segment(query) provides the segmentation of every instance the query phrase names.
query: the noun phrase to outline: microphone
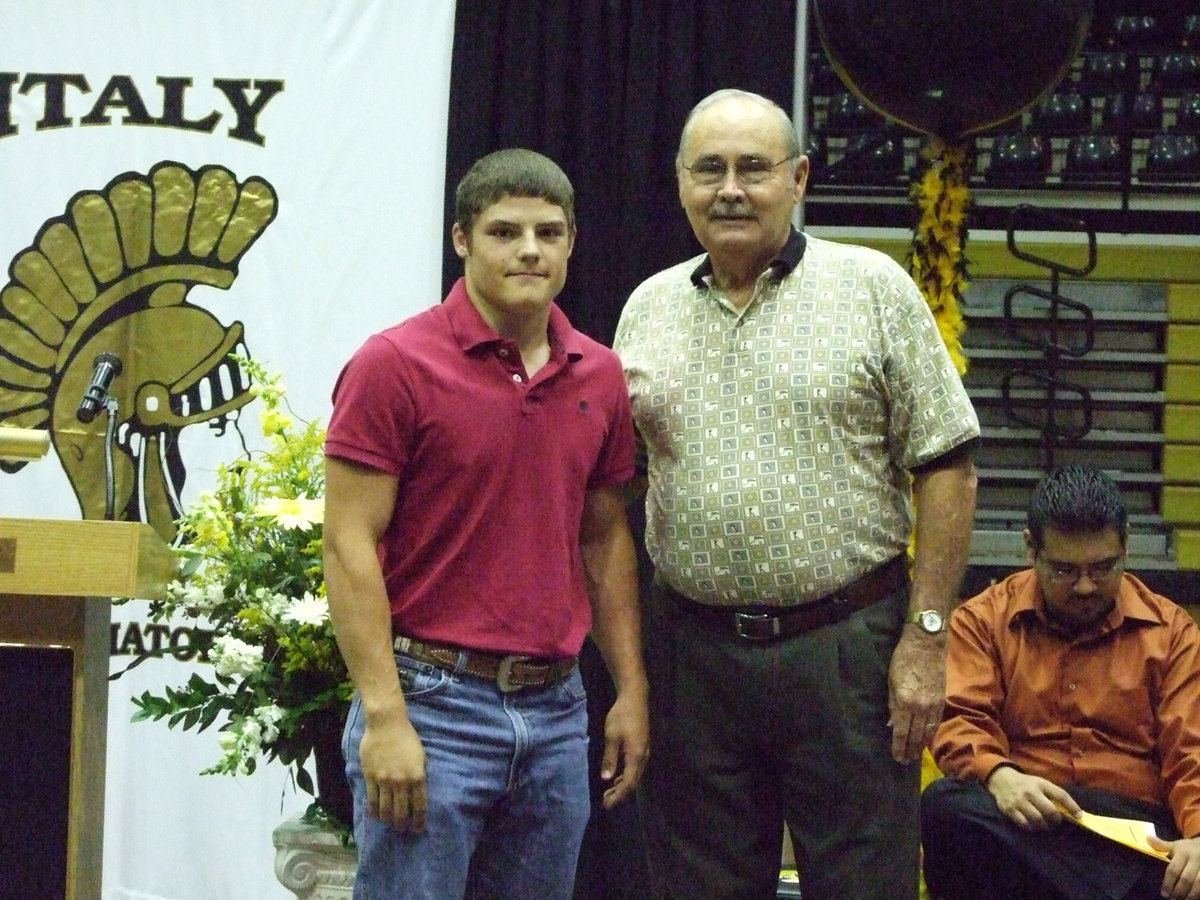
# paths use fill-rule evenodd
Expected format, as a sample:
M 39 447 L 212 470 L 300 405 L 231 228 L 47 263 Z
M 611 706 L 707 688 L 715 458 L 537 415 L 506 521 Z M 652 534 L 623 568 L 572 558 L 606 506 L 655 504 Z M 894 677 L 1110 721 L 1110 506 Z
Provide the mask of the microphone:
M 94 369 L 91 381 L 84 394 L 76 414 L 79 421 L 85 423 L 93 421 L 106 400 L 111 383 L 122 372 L 122 363 L 115 354 L 105 352 L 98 355 L 94 361 Z

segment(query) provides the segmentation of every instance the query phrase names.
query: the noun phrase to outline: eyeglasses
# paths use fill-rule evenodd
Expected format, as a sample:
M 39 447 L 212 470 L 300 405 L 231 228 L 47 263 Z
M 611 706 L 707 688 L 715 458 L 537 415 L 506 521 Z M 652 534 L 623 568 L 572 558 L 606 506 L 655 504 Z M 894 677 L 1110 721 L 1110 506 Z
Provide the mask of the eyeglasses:
M 1051 560 L 1043 559 L 1049 578 L 1053 583 L 1061 585 L 1074 585 L 1086 575 L 1088 579 L 1094 583 L 1102 583 L 1107 581 L 1120 573 L 1123 567 L 1123 556 L 1118 556 L 1083 567 Z
M 769 179 L 776 168 L 784 163 L 794 160 L 796 156 L 789 156 L 775 162 L 759 157 L 750 157 L 739 160 L 733 167 L 735 180 L 742 185 L 755 185 L 763 183 Z M 683 166 L 690 174 L 695 183 L 706 186 L 713 186 L 725 183 L 730 168 L 723 160 L 713 157 L 704 157 L 691 166 Z

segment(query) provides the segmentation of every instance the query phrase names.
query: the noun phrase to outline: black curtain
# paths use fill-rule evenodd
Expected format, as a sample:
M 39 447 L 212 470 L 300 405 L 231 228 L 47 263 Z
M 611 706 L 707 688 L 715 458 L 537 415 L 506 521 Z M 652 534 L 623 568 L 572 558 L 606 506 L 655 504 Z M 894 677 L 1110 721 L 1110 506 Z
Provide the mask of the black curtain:
M 560 303 L 576 328 L 605 343 L 610 343 L 625 299 L 644 277 L 699 252 L 678 202 L 673 166 L 680 130 L 687 112 L 701 97 L 721 87 L 738 87 L 762 93 L 790 111 L 793 95 L 796 0 L 667 0 L 457 0 L 451 78 L 444 234 L 453 220 L 453 189 L 471 163 L 492 150 L 521 145 L 543 153 L 562 165 L 576 189 L 579 236 Z M 446 239 L 443 271 L 446 290 L 461 273 L 461 264 Z
M 762 93 L 790 111 L 793 101 L 796 0 L 664 0 L 457 0 L 450 92 L 443 278 L 446 291 L 463 270 L 449 243 L 454 188 L 471 163 L 492 150 L 522 145 L 558 161 L 575 186 L 579 234 L 560 304 L 576 328 L 610 345 L 625 299 L 646 276 L 700 252 L 679 203 L 673 166 L 682 123 L 693 104 L 717 88 L 736 87 Z M 637 804 L 631 801 L 608 813 L 600 809 L 598 772 L 603 743 L 603 715 L 612 701 L 612 685 L 597 651 L 589 641 L 580 658 L 589 697 L 593 812 L 581 855 L 575 900 L 631 900 L 653 896 Z M 640 549 L 641 510 L 630 510 Z M 650 570 L 642 548 L 642 575 Z

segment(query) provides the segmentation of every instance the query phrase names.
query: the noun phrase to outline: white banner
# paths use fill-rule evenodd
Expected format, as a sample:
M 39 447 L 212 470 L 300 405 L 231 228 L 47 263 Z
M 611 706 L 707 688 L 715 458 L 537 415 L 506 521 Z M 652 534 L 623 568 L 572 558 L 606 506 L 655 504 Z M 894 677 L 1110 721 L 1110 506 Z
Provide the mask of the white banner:
M 0 300 L 0 424 L 49 429 L 54 442 L 50 455 L 13 473 L 0 472 L 0 516 L 68 519 L 104 517 L 104 469 L 74 416 L 98 349 L 110 350 L 118 334 L 124 367 L 113 387 L 126 431 L 117 452 L 117 512 L 160 526 L 176 507 L 211 485 L 213 469 L 242 450 L 233 422 L 241 410 L 257 420 L 251 399 L 220 364 L 227 348 L 238 348 L 283 377 L 293 409 L 300 417 L 328 419 L 332 382 L 344 361 L 368 334 L 440 301 L 446 128 L 454 5 L 453 0 L 156 0 L 5 0 L 0 15 L 0 257 L 8 270 Z M 291 896 L 273 877 L 272 829 L 308 804 L 279 767 L 263 767 L 252 777 L 199 776 L 219 756 L 215 733 L 172 732 L 161 723 L 131 723 L 131 695 L 185 681 L 193 663 L 167 659 L 143 665 L 113 683 L 110 698 L 104 874 L 104 900 L 283 900 Z M 124 669 L 136 651 L 173 638 L 146 625 L 143 603 L 114 608 L 112 669 Z

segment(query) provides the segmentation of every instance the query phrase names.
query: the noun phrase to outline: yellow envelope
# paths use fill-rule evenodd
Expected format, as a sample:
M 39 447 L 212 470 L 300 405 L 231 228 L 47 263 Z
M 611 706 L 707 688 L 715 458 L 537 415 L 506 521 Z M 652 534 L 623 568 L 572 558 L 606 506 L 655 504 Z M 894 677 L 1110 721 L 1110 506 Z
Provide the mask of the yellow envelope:
M 1093 832 L 1144 853 L 1165 861 L 1170 858 L 1166 852 L 1155 849 L 1148 841 L 1148 836 L 1155 835 L 1155 828 L 1152 822 L 1124 818 L 1095 815 L 1084 811 L 1077 820 L 1067 815 L 1071 821 Z

